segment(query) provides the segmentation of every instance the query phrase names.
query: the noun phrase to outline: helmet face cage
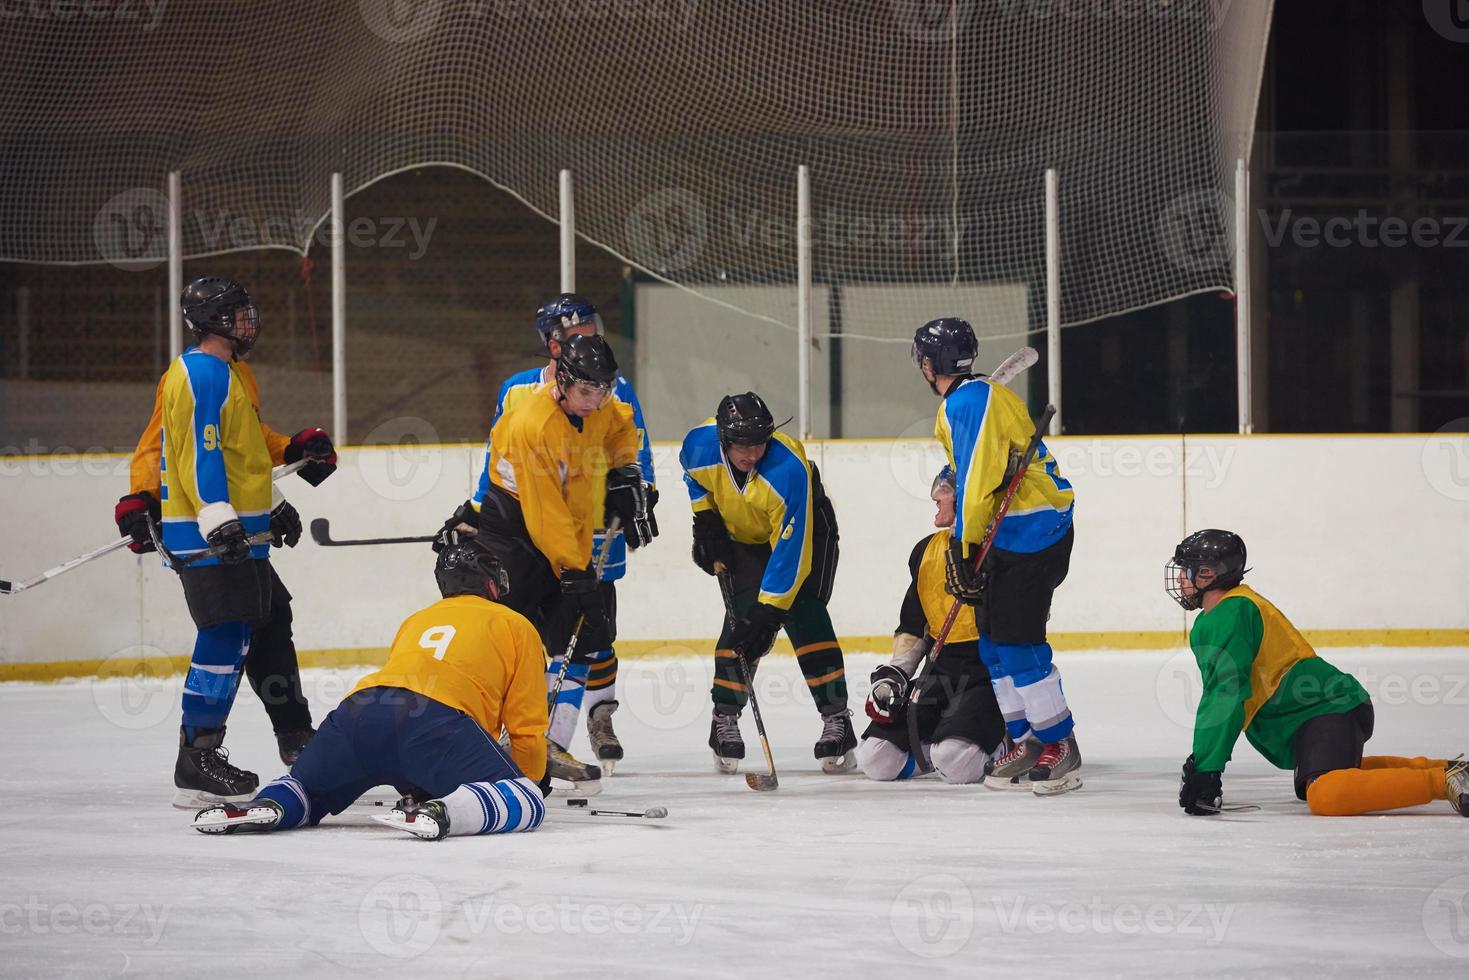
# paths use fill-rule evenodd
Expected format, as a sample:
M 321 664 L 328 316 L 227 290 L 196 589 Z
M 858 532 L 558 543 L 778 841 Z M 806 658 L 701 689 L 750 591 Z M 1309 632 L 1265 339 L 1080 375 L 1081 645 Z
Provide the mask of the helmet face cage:
M 1192 611 L 1201 608 L 1204 590 L 1198 588 L 1195 577 L 1201 564 L 1190 562 L 1181 562 L 1176 556 L 1166 562 L 1164 568 L 1164 591 L 1171 597 L 1186 611 Z M 1186 580 L 1194 589 L 1190 592 L 1185 592 L 1181 582 Z
M 935 477 L 931 485 L 930 496 L 936 500 L 942 495 L 956 496 L 956 487 L 953 471 L 946 465 Z

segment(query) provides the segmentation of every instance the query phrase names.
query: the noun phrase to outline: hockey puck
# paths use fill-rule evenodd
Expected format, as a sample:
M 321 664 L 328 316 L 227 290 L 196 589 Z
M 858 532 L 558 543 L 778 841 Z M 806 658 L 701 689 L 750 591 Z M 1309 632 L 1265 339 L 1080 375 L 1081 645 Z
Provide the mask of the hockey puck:
M 569 807 L 587 807 L 589 804 L 587 799 L 568 799 L 565 804 Z

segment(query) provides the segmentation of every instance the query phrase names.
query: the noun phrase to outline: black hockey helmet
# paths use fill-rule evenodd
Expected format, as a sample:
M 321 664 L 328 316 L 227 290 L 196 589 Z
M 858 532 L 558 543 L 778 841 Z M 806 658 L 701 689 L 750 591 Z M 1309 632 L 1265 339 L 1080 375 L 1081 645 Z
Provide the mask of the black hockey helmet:
M 567 329 L 579 326 L 593 326 L 596 335 L 601 336 L 605 333 L 603 322 L 595 306 L 584 297 L 573 293 L 562 293 L 537 309 L 535 316 L 535 325 L 543 343 L 549 346 L 550 340 L 565 341 Z
M 206 334 L 215 334 L 233 340 L 236 356 L 247 355 L 259 336 L 260 324 L 258 312 L 246 289 L 236 281 L 220 277 L 203 277 L 190 282 L 181 293 L 180 303 L 184 317 L 197 340 Z
M 440 591 L 444 598 L 465 594 L 478 596 L 495 601 L 502 601 L 509 591 L 508 574 L 496 557 L 474 542 L 460 542 L 443 549 L 438 555 L 435 568 L 435 576 Z
M 775 427 L 773 416 L 761 397 L 753 392 L 727 395 L 720 400 L 715 416 L 719 439 L 722 446 L 737 445 L 752 446 L 765 444 L 772 437 Z
M 611 390 L 618 376 L 618 365 L 610 347 L 604 337 L 595 335 L 589 336 L 572 335 L 563 342 L 560 356 L 556 361 L 556 379 L 563 391 L 575 382 Z
M 1233 532 L 1216 529 L 1205 529 L 1189 535 L 1176 548 L 1173 557 L 1165 565 L 1165 591 L 1186 610 L 1198 609 L 1202 604 L 1204 591 L 1216 589 L 1226 590 L 1238 586 L 1246 572 L 1247 552 L 1242 538 Z M 1201 569 L 1208 569 L 1213 576 L 1201 586 L 1197 579 Z M 1179 582 L 1181 574 L 1195 589 L 1186 595 Z
M 935 375 L 969 375 L 973 373 L 973 365 L 978 353 L 978 342 L 972 326 L 965 320 L 955 317 L 946 317 L 929 321 L 916 331 L 911 351 L 914 362 L 921 368 L 924 359 L 930 360 Z

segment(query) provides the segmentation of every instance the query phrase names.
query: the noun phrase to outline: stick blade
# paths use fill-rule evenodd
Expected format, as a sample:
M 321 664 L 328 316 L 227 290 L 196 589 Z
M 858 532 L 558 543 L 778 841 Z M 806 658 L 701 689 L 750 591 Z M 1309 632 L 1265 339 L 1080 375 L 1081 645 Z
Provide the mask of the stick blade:
M 766 774 L 746 773 L 746 784 L 753 790 L 760 791 L 772 791 L 778 789 L 778 780 L 774 773 Z
M 329 519 L 325 518 L 316 518 L 310 521 L 309 532 L 312 539 L 318 545 L 328 546 L 332 544 L 330 536 Z

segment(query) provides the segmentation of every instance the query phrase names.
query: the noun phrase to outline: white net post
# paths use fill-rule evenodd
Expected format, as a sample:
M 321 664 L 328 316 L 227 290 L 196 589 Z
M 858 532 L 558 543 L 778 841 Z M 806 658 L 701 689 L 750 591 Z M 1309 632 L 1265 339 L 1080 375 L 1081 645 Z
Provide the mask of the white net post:
M 182 313 L 179 299 L 183 291 L 181 217 L 182 209 L 180 172 L 171 170 L 167 176 L 167 260 L 169 291 L 165 304 L 165 328 L 168 334 L 169 364 L 182 353 Z
M 1253 433 L 1252 394 L 1251 333 L 1249 236 L 1250 232 L 1249 175 L 1245 160 L 1241 157 L 1237 162 L 1235 173 L 1235 228 L 1234 285 L 1236 314 L 1237 350 L 1238 425 L 1240 434 Z
M 1061 293 L 1061 270 L 1059 208 L 1059 182 L 1057 169 L 1049 168 L 1045 171 L 1045 257 L 1048 385 L 1048 402 L 1057 409 L 1050 423 L 1049 435 L 1058 435 L 1062 433 Z
M 345 344 L 346 321 L 345 312 L 345 223 L 343 181 L 341 172 L 333 172 L 331 178 L 331 208 L 332 252 L 331 283 L 333 436 L 340 445 L 348 442 L 346 385 Z
M 806 165 L 799 165 L 797 172 L 797 251 L 798 323 L 797 335 L 798 351 L 797 373 L 798 399 L 798 430 L 803 440 L 812 437 L 811 420 L 811 356 L 812 334 L 811 306 L 812 261 L 810 186 L 810 171 Z
M 560 292 L 565 293 L 575 292 L 575 222 L 572 171 L 564 168 L 559 171 L 559 238 L 560 260 Z

